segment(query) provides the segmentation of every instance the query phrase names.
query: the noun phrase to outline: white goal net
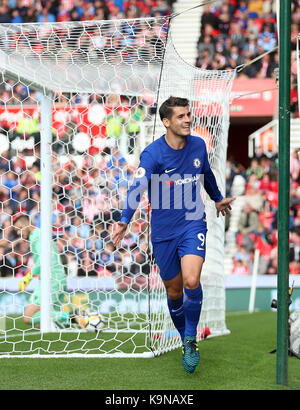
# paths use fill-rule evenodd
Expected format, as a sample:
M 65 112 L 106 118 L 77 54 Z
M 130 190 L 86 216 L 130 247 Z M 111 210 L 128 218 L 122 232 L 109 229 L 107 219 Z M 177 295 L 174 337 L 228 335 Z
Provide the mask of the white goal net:
M 142 150 L 164 132 L 156 114 L 157 107 L 171 95 L 190 98 L 193 117 L 193 134 L 205 139 L 211 164 L 221 191 L 225 193 L 225 167 L 229 118 L 229 98 L 235 71 L 201 71 L 183 62 L 174 48 L 169 30 L 170 18 L 142 18 L 144 19 L 31 24 L 3 24 L 0 28 L 0 156 L 1 198 L 0 219 L 1 227 L 0 254 L 0 357 L 13 356 L 40 357 L 52 355 L 77 356 L 153 356 L 180 346 L 180 338 L 173 326 L 168 312 L 165 293 L 157 267 L 151 258 L 151 243 L 148 223 L 151 211 L 145 194 L 131 222 L 129 231 L 118 250 L 112 244 L 112 228 L 120 216 L 120 211 Z M 208 226 L 207 258 L 202 276 L 204 299 L 197 339 L 204 338 L 204 328 L 209 328 L 212 335 L 226 334 L 223 254 L 224 250 L 224 220 L 216 217 L 213 204 L 206 198 Z

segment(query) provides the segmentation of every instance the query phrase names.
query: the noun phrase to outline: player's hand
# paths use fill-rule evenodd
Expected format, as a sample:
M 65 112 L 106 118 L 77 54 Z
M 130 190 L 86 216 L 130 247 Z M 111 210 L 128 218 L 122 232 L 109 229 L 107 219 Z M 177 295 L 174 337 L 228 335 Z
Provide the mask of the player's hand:
M 233 197 L 231 198 L 223 198 L 220 202 L 216 202 L 215 204 L 217 211 L 217 217 L 219 217 L 220 213 L 224 216 L 227 214 L 229 214 L 232 208 L 231 205 L 231 203 L 237 198 Z
M 120 245 L 121 241 L 124 237 L 126 232 L 127 227 L 127 223 L 125 222 L 118 222 L 114 225 L 113 240 L 114 246 L 116 246 L 116 247 Z
M 32 274 L 30 270 L 28 273 L 26 273 L 20 281 L 19 284 L 19 290 L 23 292 L 29 284 L 32 279 Z

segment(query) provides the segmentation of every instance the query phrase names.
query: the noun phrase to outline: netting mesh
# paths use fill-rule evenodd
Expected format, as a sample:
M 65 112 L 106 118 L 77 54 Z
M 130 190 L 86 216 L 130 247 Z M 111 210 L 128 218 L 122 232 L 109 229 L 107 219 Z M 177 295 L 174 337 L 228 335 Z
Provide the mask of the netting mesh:
M 172 41 L 172 30 L 170 30 L 165 55 L 158 95 L 158 106 L 172 94 L 184 98 L 189 98 L 193 120 L 192 125 L 192 134 L 205 139 L 210 164 L 214 172 L 220 190 L 225 196 L 225 170 L 227 147 L 227 139 L 229 123 L 229 98 L 235 73 L 234 71 L 201 70 L 185 63 L 177 52 Z M 216 217 L 215 206 L 203 189 L 201 193 L 205 203 L 208 227 L 206 260 L 201 275 L 201 281 L 203 288 L 204 298 L 200 320 L 198 328 L 199 339 L 204 328 L 208 326 L 213 334 L 224 334 L 228 332 L 225 321 L 225 298 L 224 275 L 224 219 Z M 156 138 L 163 134 L 160 122 L 156 117 L 155 136 Z M 161 326 L 166 326 L 162 321 Z M 156 341 L 158 346 L 160 341 Z
M 99 354 L 111 355 L 158 354 L 179 346 L 180 340 L 170 320 L 158 267 L 150 261 L 151 247 L 149 224 L 150 208 L 145 193 L 119 249 L 112 244 L 112 229 L 120 214 L 130 182 L 138 165 L 139 155 L 145 146 L 165 132 L 155 114 L 157 106 L 170 95 L 190 98 L 193 117 L 193 133 L 205 139 L 211 164 L 220 188 L 224 194 L 227 134 L 229 119 L 229 96 L 235 72 L 199 70 L 184 63 L 174 48 L 168 28 L 169 18 L 149 19 L 44 24 L 2 25 L 0 31 L 0 133 L 1 213 L 2 235 L 0 245 L 1 266 L 0 291 L 0 354 Z M 41 185 L 43 181 L 43 159 L 41 155 L 41 136 L 45 131 L 41 125 L 41 106 L 44 94 L 51 99 L 52 139 L 49 144 L 52 176 L 51 229 L 52 252 L 58 261 L 51 273 L 51 311 L 52 333 L 44 334 L 39 331 L 40 320 L 39 311 L 28 311 L 28 306 L 40 304 L 40 271 L 37 266 L 43 245 L 39 236 L 41 227 Z M 213 334 L 227 333 L 225 321 L 225 294 L 223 276 L 224 221 L 216 218 L 213 204 L 206 198 L 208 227 L 207 258 L 202 276 L 204 299 L 198 337 L 206 325 Z M 94 314 L 103 321 L 97 332 L 86 320 Z M 29 271 L 34 276 L 25 289 L 19 290 L 20 281 L 27 277 Z M 16 216 L 28 215 L 28 220 L 20 217 L 18 227 Z
M 165 18 L 144 18 L 146 19 L 89 21 L 67 23 L 37 24 L 5 24 L 0 28 L 1 40 L 0 66 L 27 82 L 41 89 L 45 88 L 54 91 L 77 93 L 116 93 L 126 95 L 144 96 L 148 92 L 156 92 L 157 80 L 164 50 L 169 19 Z

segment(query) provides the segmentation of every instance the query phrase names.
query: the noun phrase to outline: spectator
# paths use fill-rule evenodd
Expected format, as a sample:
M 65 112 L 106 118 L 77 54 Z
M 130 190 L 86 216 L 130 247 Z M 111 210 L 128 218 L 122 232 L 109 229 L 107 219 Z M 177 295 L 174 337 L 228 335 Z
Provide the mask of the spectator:
M 89 225 L 83 222 L 79 216 L 74 216 L 74 218 L 72 218 L 71 223 L 69 230 L 71 236 L 78 238 L 86 239 L 90 237 L 90 229 Z
M 296 149 L 298 150 L 294 150 L 293 154 L 291 155 L 290 162 L 290 172 L 292 180 L 295 181 L 300 182 L 299 180 L 300 176 L 300 166 L 298 152 L 299 154 L 300 150 Z
M 38 11 L 36 7 L 32 6 L 29 6 L 27 10 L 23 17 L 24 24 L 25 23 L 32 23 L 37 22 L 38 16 Z
M 228 65 L 233 69 L 243 64 L 244 63 L 244 59 L 241 55 L 239 51 L 239 49 L 237 45 L 232 45 L 231 48 L 230 53 L 228 57 Z
M 247 23 L 246 31 L 246 35 L 249 41 L 250 37 L 251 38 L 255 40 L 258 38 L 259 32 L 259 28 L 257 24 L 256 23 L 255 19 L 251 18 L 248 18 Z
M 47 8 L 47 6 L 43 8 L 37 18 L 37 22 L 41 23 L 42 22 L 47 22 L 52 23 L 56 21 L 56 16 L 50 12 L 49 11 L 49 5 Z
M 231 25 L 230 36 L 232 41 L 232 45 L 237 47 L 237 51 L 241 50 L 244 48 L 246 40 L 244 34 L 243 34 L 241 25 L 238 23 L 232 23 Z
M 236 175 L 236 170 L 234 164 L 232 160 L 228 159 L 226 162 L 226 196 L 230 197 L 231 193 L 231 189 L 235 175 Z
M 247 78 L 256 78 L 257 76 L 257 69 L 255 65 L 251 63 L 252 58 L 253 58 L 250 53 L 250 52 L 246 53 L 245 52 L 244 64 L 246 65 L 244 69 L 241 72 L 239 76 L 239 78 L 242 78 L 244 76 Z
M 251 255 L 250 253 L 245 246 L 238 246 L 237 252 L 236 253 L 233 259 L 234 266 L 233 267 L 232 274 L 244 275 L 248 275 L 250 273 L 251 259 Z
M 11 15 L 10 10 L 7 4 L 1 4 L 0 2 L 0 24 L 7 23 L 9 23 L 11 20 Z
M 14 269 L 16 266 L 17 260 L 12 253 L 7 253 L 11 250 L 6 246 L 6 243 L 2 241 L 2 246 L 0 243 L 0 277 L 13 277 L 14 275 Z
M 297 227 L 294 227 L 291 234 L 291 238 L 289 254 L 289 261 L 290 273 L 295 274 L 300 274 L 300 226 L 295 226 Z
M 13 11 L 12 9 L 11 16 L 11 23 L 15 24 L 19 24 L 24 22 L 22 16 L 21 16 L 19 11 L 18 9 L 14 9 Z
M 210 35 L 206 34 L 201 42 L 199 43 L 198 48 L 200 59 L 205 60 L 205 58 L 207 58 L 211 61 L 213 59 L 215 51 L 215 45 Z
M 246 263 L 241 260 L 237 260 L 232 270 L 232 274 L 241 275 L 241 276 L 248 275 L 249 273 L 249 267 Z
M 203 33 L 207 24 L 208 25 L 212 26 L 214 29 L 218 29 L 218 24 L 219 24 L 217 16 L 212 11 L 212 6 L 208 5 L 205 5 L 203 9 L 203 12 L 201 16 L 201 29 Z
M 169 14 L 170 14 L 170 8 L 165 0 L 156 0 L 156 5 L 152 7 L 152 14 L 153 16 L 157 15 L 156 16 L 160 15 L 165 16 Z
M 237 6 L 236 10 L 239 12 L 246 13 L 247 15 L 248 11 L 248 6 L 247 1 L 243 0 L 240 0 L 238 5 Z
M 262 172 L 262 168 L 259 162 L 256 158 L 253 158 L 251 161 L 250 166 L 247 170 L 246 172 L 246 176 L 248 177 L 253 174 L 257 176 L 258 180 L 259 179 L 261 178 L 263 173 Z
M 249 236 L 252 232 L 252 234 L 256 235 L 258 227 L 258 217 L 257 212 L 253 209 L 249 203 L 246 203 L 243 208 L 242 212 L 239 219 L 238 226 L 238 232 L 244 237 Z
M 218 23 L 218 29 L 220 33 L 220 35 L 218 36 L 220 39 L 220 36 L 226 37 L 230 36 L 229 35 L 231 24 L 231 19 L 229 13 L 223 12 L 225 13 L 221 13 Z
M 272 78 L 274 70 L 274 64 L 272 60 L 272 58 L 270 54 L 267 54 L 258 62 L 257 67 L 257 73 L 256 77 L 259 78 Z
M 263 11 L 263 0 L 249 0 L 248 3 L 248 16 L 252 18 L 257 18 L 261 16 Z
M 265 52 L 270 51 L 275 48 L 277 42 L 274 34 L 269 31 L 263 31 L 258 37 L 258 46 L 261 46 L 264 53 Z
M 201 34 L 198 45 L 198 55 L 196 61 L 196 67 L 219 69 L 234 68 L 242 64 L 248 64 L 239 72 L 238 76 L 242 78 L 274 78 L 274 68 L 278 66 L 278 58 L 279 54 L 276 50 L 273 55 L 253 63 L 251 61 L 265 52 L 274 49 L 277 44 L 276 8 L 274 0 L 233 1 L 228 0 L 220 2 L 216 2 L 216 6 L 206 6 L 202 15 L 201 22 Z M 203 48 L 207 47 L 208 42 L 204 35 L 209 26 L 214 39 L 210 43 L 215 46 L 215 51 L 222 54 L 226 59 L 226 66 L 217 62 L 213 56 L 209 59 L 206 53 L 203 56 Z M 299 29 L 298 15 L 300 15 L 300 7 L 294 7 L 293 19 L 294 29 L 292 37 L 292 48 L 296 49 L 296 40 Z M 293 116 L 297 115 L 296 105 L 298 96 L 296 91 L 292 97 L 295 100 L 292 105 L 293 109 Z M 232 49 L 232 45 L 237 46 L 238 50 Z M 296 78 L 295 72 L 292 79 Z M 218 59 L 220 62 L 220 55 Z
M 129 19 L 129 13 L 132 13 L 135 17 L 140 18 L 142 14 L 142 3 L 141 1 L 133 0 L 128 0 L 130 1 L 125 1 L 124 6 L 125 14 Z

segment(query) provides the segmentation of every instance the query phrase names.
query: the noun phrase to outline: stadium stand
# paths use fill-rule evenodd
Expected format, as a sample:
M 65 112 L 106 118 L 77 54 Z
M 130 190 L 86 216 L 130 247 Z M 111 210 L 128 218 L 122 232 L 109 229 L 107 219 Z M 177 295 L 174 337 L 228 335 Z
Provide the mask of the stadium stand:
M 53 215 L 53 235 L 64 254 L 72 275 L 92 275 L 113 274 L 122 266 L 130 276 L 136 273 L 136 261 L 145 259 L 147 239 L 140 221 L 136 221 L 136 231 L 125 238 L 127 249 L 135 251 L 135 261 L 130 260 L 129 252 L 114 253 L 110 238 L 111 222 L 108 210 L 115 209 L 112 214 L 114 222 L 119 219 L 118 207 L 105 189 L 105 183 L 119 190 L 119 195 L 124 195 L 127 183 L 120 183 L 119 173 L 125 176 L 125 181 L 129 181 L 135 168 L 115 149 L 112 159 L 103 154 L 96 169 L 90 172 L 88 155 L 84 160 L 84 166 L 80 169 L 72 162 L 66 163 L 62 172 L 57 161 L 52 164 L 57 172 L 57 180 L 53 187 L 57 210 Z M 233 158 L 227 161 L 227 196 L 238 193 L 239 197 L 230 223 L 235 224 L 236 236 L 227 235 L 227 246 L 236 250 L 232 256 L 231 274 L 251 274 L 255 248 L 259 249 L 261 257 L 260 274 L 273 274 L 277 272 L 276 252 L 277 248 L 277 218 L 278 171 L 277 156 L 267 157 L 258 150 L 248 168 L 242 168 Z M 197 46 L 196 67 L 211 69 L 234 68 L 275 47 L 277 43 L 275 12 L 275 1 L 269 0 L 223 0 L 204 7 L 201 17 L 201 31 Z M 9 245 L 17 239 L 11 225 L 11 216 L 20 211 L 30 215 L 33 222 L 39 225 L 40 164 L 38 157 L 28 166 L 25 151 L 14 157 L 9 149 L 0 154 L 0 219 L 1 229 L 0 252 L 0 276 L 22 276 L 29 261 L 19 255 L 27 255 L 25 241 L 18 241 L 13 248 Z M 0 7 L 0 23 L 23 23 L 53 21 L 68 21 L 166 15 L 171 14 L 174 1 L 155 0 L 105 0 L 38 0 L 2 0 Z M 292 273 L 300 273 L 300 174 L 299 149 L 295 149 L 291 159 L 291 196 L 290 217 L 291 241 L 290 268 Z M 8 81 L 0 84 L 0 106 L 28 105 L 39 96 L 33 92 L 28 97 L 26 88 Z M 278 63 L 278 53 L 274 52 L 243 70 L 239 75 L 251 78 L 272 78 Z M 300 31 L 300 6 L 298 1 L 292 0 L 292 67 L 296 64 L 294 34 Z M 295 116 L 298 112 L 296 81 L 296 71 L 292 70 L 292 112 Z M 35 130 L 36 123 L 25 125 L 27 134 L 34 133 L 36 143 L 39 137 Z M 9 126 L 0 118 L 0 132 L 10 133 Z M 97 195 L 96 208 L 91 201 L 79 199 Z M 104 182 L 103 171 L 112 176 L 110 180 Z M 250 223 L 249 213 L 250 205 L 252 218 Z M 62 102 L 64 96 L 60 96 L 57 101 Z M 99 193 L 99 185 L 104 189 Z M 67 190 L 68 198 L 63 195 Z

